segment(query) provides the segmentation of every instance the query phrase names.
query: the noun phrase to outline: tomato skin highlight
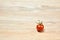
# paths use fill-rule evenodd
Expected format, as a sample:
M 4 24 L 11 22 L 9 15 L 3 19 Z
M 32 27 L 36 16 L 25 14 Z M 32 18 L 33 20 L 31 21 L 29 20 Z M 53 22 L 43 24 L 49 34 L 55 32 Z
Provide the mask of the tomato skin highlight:
M 37 31 L 39 32 L 43 32 L 44 30 L 44 25 L 38 24 L 36 27 Z

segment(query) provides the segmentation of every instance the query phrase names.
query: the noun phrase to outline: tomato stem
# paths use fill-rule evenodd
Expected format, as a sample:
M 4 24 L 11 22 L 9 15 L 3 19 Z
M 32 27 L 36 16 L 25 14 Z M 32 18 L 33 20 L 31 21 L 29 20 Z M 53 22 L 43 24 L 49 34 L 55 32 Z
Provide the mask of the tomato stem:
M 36 23 L 42 25 L 43 24 L 42 21 L 38 20 L 38 23 Z

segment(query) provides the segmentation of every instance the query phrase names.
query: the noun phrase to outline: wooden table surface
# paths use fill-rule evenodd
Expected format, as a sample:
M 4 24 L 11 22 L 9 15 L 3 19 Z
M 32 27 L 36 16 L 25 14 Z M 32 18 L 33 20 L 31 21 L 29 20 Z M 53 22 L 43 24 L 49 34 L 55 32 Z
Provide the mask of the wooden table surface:
M 0 0 L 0 40 L 60 40 L 60 0 Z M 40 33 L 36 31 L 36 24 L 37 20 L 39 20 L 43 21 L 44 27 L 45 28 L 44 32 Z

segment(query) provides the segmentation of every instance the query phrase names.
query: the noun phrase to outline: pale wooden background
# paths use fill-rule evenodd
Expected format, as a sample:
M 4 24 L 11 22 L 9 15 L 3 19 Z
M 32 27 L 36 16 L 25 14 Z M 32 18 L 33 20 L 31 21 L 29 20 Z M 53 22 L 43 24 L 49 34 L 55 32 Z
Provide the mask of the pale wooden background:
M 60 0 L 0 0 L 0 40 L 60 40 Z M 36 24 L 37 20 L 39 20 L 43 21 L 43 23 L 45 27 L 45 31 L 42 33 L 38 33 L 36 30 Z

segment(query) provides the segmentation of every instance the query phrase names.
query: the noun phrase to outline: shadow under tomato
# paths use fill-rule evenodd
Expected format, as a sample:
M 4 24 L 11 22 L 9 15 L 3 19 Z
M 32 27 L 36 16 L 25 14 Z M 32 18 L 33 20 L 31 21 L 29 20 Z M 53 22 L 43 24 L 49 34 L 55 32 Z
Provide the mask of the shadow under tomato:
M 40 31 L 42 30 L 38 30 L 36 31 L 40 33 L 44 32 L 44 30 Z

